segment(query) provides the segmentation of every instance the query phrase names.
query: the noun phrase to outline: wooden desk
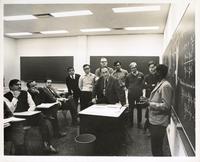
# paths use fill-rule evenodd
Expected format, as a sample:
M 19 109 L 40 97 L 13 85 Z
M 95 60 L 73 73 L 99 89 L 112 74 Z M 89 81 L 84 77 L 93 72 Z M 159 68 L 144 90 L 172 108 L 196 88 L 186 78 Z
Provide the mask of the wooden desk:
M 80 133 L 90 133 L 95 135 L 96 137 L 96 155 L 116 155 L 120 148 L 120 146 L 124 140 L 125 138 L 125 134 L 124 136 L 125 130 L 125 123 L 123 119 L 124 115 L 123 115 L 126 109 L 126 107 L 122 107 L 119 105 L 93 105 L 88 108 L 84 110 L 79 112 L 80 122 Z

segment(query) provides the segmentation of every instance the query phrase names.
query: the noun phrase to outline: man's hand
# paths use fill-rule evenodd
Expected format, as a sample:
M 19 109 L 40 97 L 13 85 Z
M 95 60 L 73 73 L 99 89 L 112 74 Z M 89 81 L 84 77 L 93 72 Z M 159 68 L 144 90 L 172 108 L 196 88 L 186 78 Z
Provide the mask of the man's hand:
M 14 91 L 13 94 L 14 97 L 17 98 L 18 98 L 21 92 L 19 91 Z
M 92 103 L 96 104 L 96 99 L 94 97 L 92 100 Z

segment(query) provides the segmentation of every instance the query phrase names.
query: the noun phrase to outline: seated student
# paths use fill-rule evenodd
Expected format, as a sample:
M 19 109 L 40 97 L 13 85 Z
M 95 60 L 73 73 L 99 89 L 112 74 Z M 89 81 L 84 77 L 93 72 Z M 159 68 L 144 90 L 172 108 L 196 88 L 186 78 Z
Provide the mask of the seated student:
M 27 85 L 28 91 L 32 97 L 36 105 L 38 105 L 42 103 L 48 103 L 44 100 L 44 96 L 47 96 L 45 95 L 44 95 L 43 88 L 39 87 L 37 87 L 37 85 L 36 81 L 32 80 L 32 81 L 27 82 Z M 57 112 L 59 108 L 59 105 L 55 105 L 55 107 L 49 111 L 45 113 L 44 113 L 46 117 L 47 118 L 52 120 L 50 120 L 52 123 L 54 132 L 54 136 L 59 137 L 65 136 L 67 134 L 63 132 L 62 133 L 60 132 L 59 131 L 58 121 L 57 116 Z
M 76 125 L 78 124 L 77 119 L 77 113 L 75 104 L 72 97 L 70 96 L 67 98 L 63 98 L 56 92 L 55 88 L 52 87 L 52 81 L 51 79 L 47 79 L 46 81 L 45 79 L 45 88 L 44 86 L 41 92 L 42 98 L 43 96 L 43 101 L 47 103 L 58 102 L 60 104 L 60 108 L 63 110 L 70 110 L 70 112 L 72 119 L 72 125 Z
M 25 133 L 23 128 L 23 124 L 21 123 L 18 124 L 14 126 L 11 126 L 5 129 L 4 132 L 4 145 L 7 141 L 11 141 L 14 145 L 15 150 L 14 152 L 10 152 L 11 147 L 10 147 L 7 149 L 6 145 L 5 145 L 4 150 L 4 154 L 6 155 L 10 154 L 21 155 L 25 154 L 24 141 L 24 137 Z M 13 116 L 13 112 L 14 108 L 12 105 L 12 104 L 8 99 L 4 97 L 3 99 L 4 101 L 4 119 L 8 118 Z M 8 149 L 10 151 L 7 151 Z
M 120 100 L 121 105 L 125 105 L 125 96 L 122 89 L 120 87 L 118 80 L 113 77 L 110 75 L 108 67 L 104 67 L 101 69 L 102 75 L 102 77 L 100 77 L 95 86 L 93 92 L 93 97 L 92 102 L 95 103 L 99 103 L 114 104 L 118 103 Z M 96 99 L 97 96 L 97 101 Z
M 18 79 L 14 79 L 10 81 L 9 84 L 10 91 L 3 96 L 8 99 L 7 104 L 8 105 L 11 112 L 19 112 L 30 111 L 34 111 L 36 107 L 34 101 L 33 101 L 31 96 L 27 91 L 21 90 L 21 83 Z M 45 149 L 46 149 L 51 152 L 54 153 L 56 152 L 55 148 L 51 145 L 49 138 L 48 130 L 48 126 L 47 126 L 45 121 L 42 115 L 40 115 L 33 121 L 37 122 L 35 123 L 38 127 L 39 126 L 44 143 Z M 16 140 L 18 141 L 18 136 Z M 10 101 L 10 105 L 9 103 Z M 21 138 L 23 138 L 22 136 Z M 22 143 L 21 145 L 23 145 Z

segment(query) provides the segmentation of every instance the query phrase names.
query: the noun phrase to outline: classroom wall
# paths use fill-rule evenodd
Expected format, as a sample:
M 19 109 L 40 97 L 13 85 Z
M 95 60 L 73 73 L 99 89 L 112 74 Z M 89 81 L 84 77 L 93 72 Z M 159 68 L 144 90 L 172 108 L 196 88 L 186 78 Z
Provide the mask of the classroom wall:
M 19 78 L 20 71 L 19 67 L 20 63 L 19 58 L 17 54 L 17 41 L 14 39 L 8 38 L 4 38 L 4 43 L 5 41 L 4 46 L 4 85 L 7 85 L 10 79 L 17 78 Z
M 131 56 L 133 55 L 138 56 L 160 56 L 162 51 L 163 45 L 163 34 L 146 34 L 144 35 L 131 35 L 93 36 L 64 37 L 60 38 L 50 38 L 18 39 L 4 38 L 5 57 L 5 61 L 6 67 L 4 71 L 7 85 L 9 79 L 14 77 L 19 78 L 20 76 L 20 67 L 19 60 L 20 56 L 74 56 L 74 65 L 76 72 L 82 74 L 83 72 L 82 65 L 90 62 L 90 56 Z M 12 64 L 7 65 L 8 61 Z

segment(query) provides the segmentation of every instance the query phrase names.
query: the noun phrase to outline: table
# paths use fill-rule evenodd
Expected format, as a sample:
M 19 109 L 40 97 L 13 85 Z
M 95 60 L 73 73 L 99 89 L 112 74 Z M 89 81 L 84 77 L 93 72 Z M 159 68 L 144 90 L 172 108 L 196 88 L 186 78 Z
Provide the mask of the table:
M 96 155 L 116 155 L 119 150 L 120 146 L 123 142 L 125 138 L 125 128 L 124 113 L 127 107 L 121 107 L 123 106 L 117 104 L 113 105 L 104 104 L 104 105 L 96 104 L 98 105 L 93 105 L 79 112 L 80 122 L 80 134 L 85 133 L 90 133 L 95 135 L 96 137 L 96 147 L 95 151 Z

